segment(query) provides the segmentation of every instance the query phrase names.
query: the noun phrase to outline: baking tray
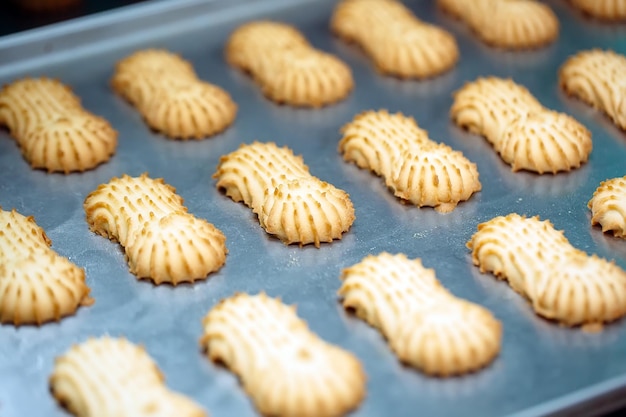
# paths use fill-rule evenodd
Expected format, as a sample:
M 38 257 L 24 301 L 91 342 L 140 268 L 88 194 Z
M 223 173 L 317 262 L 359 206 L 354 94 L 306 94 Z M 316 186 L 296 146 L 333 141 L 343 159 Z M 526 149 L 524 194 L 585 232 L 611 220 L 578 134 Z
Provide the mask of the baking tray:
M 596 334 L 560 327 L 535 316 L 528 304 L 503 283 L 478 272 L 465 245 L 480 222 L 512 212 L 550 219 L 577 248 L 609 258 L 626 268 L 626 243 L 591 227 L 586 203 L 601 180 L 625 174 L 626 136 L 600 114 L 560 93 L 557 84 L 557 69 L 566 57 L 582 49 L 601 47 L 626 51 L 624 25 L 600 25 L 578 15 L 563 1 L 548 1 L 562 21 L 560 40 L 545 49 L 511 54 L 483 46 L 464 26 L 439 12 L 431 1 L 406 1 L 419 17 L 449 29 L 458 39 L 462 59 L 453 71 L 427 82 L 403 81 L 378 75 L 362 52 L 335 39 L 327 30 L 334 2 L 321 0 L 267 1 L 184 1 L 153 1 L 0 39 L 0 84 L 28 75 L 57 77 L 73 87 L 87 109 L 108 119 L 120 133 L 117 154 L 106 164 L 83 174 L 62 175 L 30 170 L 6 131 L 0 132 L 0 206 L 33 216 L 52 240 L 54 249 L 85 269 L 96 305 L 79 309 L 76 315 L 41 327 L 0 325 L 0 416 L 65 416 L 49 393 L 47 380 L 55 357 L 90 336 L 122 336 L 144 345 L 163 371 L 170 387 L 194 398 L 214 416 L 252 416 L 257 414 L 232 373 L 207 361 L 198 347 L 202 316 L 221 299 L 240 291 L 255 293 L 263 291 L 298 305 L 298 312 L 322 338 L 350 350 L 362 360 L 368 375 L 368 396 L 354 416 L 460 416 L 526 416 L 582 413 L 595 414 L 624 405 L 626 389 L 626 324 L 622 319 Z M 340 270 L 380 251 L 403 252 L 435 269 L 441 282 L 455 294 L 487 307 L 502 321 L 504 330 L 501 355 L 485 371 L 450 379 L 431 378 L 399 364 L 378 332 L 343 311 L 336 296 Z M 174 287 L 138 281 L 129 272 L 120 246 L 88 231 L 81 203 L 89 192 L 112 177 L 145 172 L 176 187 L 192 214 L 209 220 L 226 234 L 229 253 L 225 267 L 204 282 Z M 264 233 L 250 209 L 217 192 L 213 176 L 220 156 L 254 140 L 273 141 L 303 155 L 313 174 L 350 193 L 358 218 L 343 240 L 319 247 L 286 246 Z M 381 179 L 342 161 L 337 149 L 340 127 L 362 110 L 382 108 L 413 115 L 430 136 L 459 150 L 478 165 L 483 189 L 448 215 L 399 203 L 385 188 Z M 592 131 L 594 148 L 587 165 L 570 173 L 540 176 L 524 172 L 512 173 L 483 139 L 458 130 L 447 117 L 453 91 L 482 74 L 509 77 L 524 85 L 547 107 L 572 114 Z M 319 110 L 293 109 L 268 102 L 248 77 L 228 67 L 223 58 L 223 46 L 230 32 L 244 21 L 268 17 L 297 25 L 317 48 L 337 54 L 352 67 L 357 88 L 344 102 Z M 112 92 L 109 83 L 115 61 L 140 48 L 161 47 L 178 52 L 193 63 L 200 77 L 227 89 L 240 107 L 236 123 L 224 133 L 203 141 L 176 142 L 150 131 L 133 108 Z

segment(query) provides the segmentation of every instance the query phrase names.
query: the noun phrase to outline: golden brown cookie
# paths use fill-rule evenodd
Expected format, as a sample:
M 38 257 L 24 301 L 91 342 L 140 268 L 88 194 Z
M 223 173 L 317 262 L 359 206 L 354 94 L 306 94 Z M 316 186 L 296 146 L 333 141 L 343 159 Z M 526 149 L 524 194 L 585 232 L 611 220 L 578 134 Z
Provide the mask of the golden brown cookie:
M 592 225 L 600 225 L 603 232 L 612 232 L 615 237 L 626 238 L 626 176 L 609 179 L 601 182 L 588 203 L 588 206 L 592 213 L 592 217 L 591 221 Z
M 143 417 L 206 417 L 207 413 L 196 403 L 184 396 L 168 389 L 164 382 L 164 377 L 155 363 L 145 350 L 123 338 L 102 337 L 98 339 L 90 339 L 80 344 L 72 346 L 66 353 L 56 359 L 50 381 L 51 392 L 57 401 L 77 417 L 99 416 L 104 417 L 120 417 L 124 416 Z
M 339 143 L 339 152 L 343 154 L 344 160 L 352 162 L 361 168 L 367 169 L 384 178 L 386 184 L 396 196 L 419 207 L 426 206 L 434 207 L 439 212 L 448 212 L 453 210 L 459 202 L 468 200 L 472 194 L 480 190 L 481 186 L 476 165 L 465 158 L 462 153 L 442 144 L 429 140 L 427 132 L 418 127 L 414 119 L 400 114 L 390 114 L 384 110 L 363 112 L 342 128 L 343 137 Z
M 270 416 L 329 417 L 341 416 L 360 405 L 366 393 L 366 377 L 362 366 L 354 355 L 321 339 L 308 329 L 307 323 L 298 317 L 293 306 L 287 306 L 278 299 L 270 298 L 264 294 L 252 296 L 247 294 L 236 294 L 213 307 L 203 320 L 204 333 L 200 342 L 208 357 L 213 361 L 221 363 L 239 377 L 241 384 L 261 414 Z
M 561 67 L 559 71 L 559 82 L 562 88 L 566 93 L 579 99 L 608 115 L 615 124 L 622 129 L 626 129 L 626 86 L 624 75 L 626 71 L 626 56 L 609 50 L 594 49 L 580 52 L 568 59 Z
M 33 168 L 66 173 L 89 170 L 110 159 L 117 147 L 117 133 L 106 120 L 89 112 L 82 107 L 79 98 L 66 86 L 55 79 L 43 78 L 25 78 L 6 85 L 0 90 L 0 125 L 7 126 L 12 135 L 16 140 L 24 157 Z
M 190 63 L 177 55 L 165 50 L 155 49 L 149 49 L 136 52 L 118 62 L 111 82 L 114 90 L 136 107 L 150 127 L 172 138 L 185 139 L 201 139 L 218 134 L 231 125 L 236 117 L 237 107 L 228 93 L 219 87 L 199 79 Z
M 473 133 L 485 136 L 504 161 L 512 166 L 513 171 L 526 170 L 540 173 L 556 173 L 577 168 L 587 161 L 592 148 L 591 134 L 585 127 L 570 116 L 544 108 L 526 88 L 515 83 L 511 80 L 487 76 L 468 83 L 454 94 L 454 102 L 450 111 L 451 117 L 455 123 Z
M 479 225 L 478 230 L 467 244 L 472 253 L 473 264 L 479 266 L 481 272 L 492 272 L 497 278 L 506 280 L 513 289 L 529 300 L 536 313 L 544 317 L 571 326 L 608 322 L 618 319 L 626 314 L 626 273 L 614 263 L 574 248 L 565 237 L 562 231 L 557 231 L 549 221 L 540 221 L 538 217 L 528 218 L 513 213 L 506 216 L 499 216 Z
M 335 8 L 331 21 L 331 29 L 338 36 L 347 41 L 356 43 L 368 54 L 381 73 L 406 78 L 424 78 L 436 76 L 450 69 L 457 63 L 459 56 L 458 47 L 454 38 L 450 33 L 436 26 L 422 21 L 400 2 L 393 0 L 343 0 Z
M 388 341 L 391 348 L 401 361 L 432 375 L 449 376 L 475 371 L 491 363 L 500 351 L 502 331 L 500 322 L 485 308 L 455 297 L 442 286 L 436 278 L 434 270 L 424 268 L 420 259 L 410 260 L 403 254 L 394 255 L 384 252 L 376 256 L 368 255 L 359 263 L 343 270 L 341 274 L 342 285 L 339 291 L 344 307 L 355 312 L 357 316 L 378 329 Z
M 218 179 L 216 187 L 236 202 L 242 201 L 257 214 L 260 224 L 268 233 L 277 237 L 286 244 L 298 243 L 300 246 L 312 243 L 318 248 L 322 242 L 331 242 L 335 239 L 341 239 L 343 233 L 348 231 L 355 218 L 353 205 L 347 193 L 311 175 L 301 156 L 295 156 L 291 150 L 286 147 L 279 147 L 274 143 L 265 143 L 255 142 L 249 145 L 243 145 L 235 151 L 222 157 L 213 177 Z
M 553 42 L 557 39 L 559 31 L 559 24 L 558 19 L 554 13 L 546 4 L 533 0 L 438 0 L 438 4 L 444 11 L 465 22 L 478 37 L 488 45 L 508 49 L 525 49 L 541 47 Z
M 278 103 L 306 107 L 320 107 L 343 100 L 350 92 L 354 84 L 351 71 L 348 66 L 336 57 L 332 55 L 313 48 L 297 29 L 287 24 L 268 21 L 254 21 L 241 26 L 232 33 L 226 46 L 226 59 L 229 64 L 250 74 L 268 98 Z
M 179 283 L 205 279 L 207 275 L 220 269 L 225 262 L 227 251 L 225 244 L 226 238 L 220 230 L 205 220 L 191 215 L 183 204 L 183 199 L 175 193 L 175 189 L 167 184 L 161 179 L 152 179 L 145 174 L 138 177 L 121 176 L 101 185 L 87 196 L 84 202 L 84 208 L 90 229 L 98 234 L 120 243 L 124 248 L 131 272 L 139 278 L 149 278 L 157 285 L 165 282 L 175 285 Z
M 32 217 L 25 217 L 14 210 L 4 211 L 0 209 L 0 323 L 12 323 L 17 326 L 24 324 L 40 324 L 51 321 L 57 321 L 66 316 L 74 314 L 78 307 L 93 304 L 93 299 L 89 297 L 90 290 L 85 281 L 85 271 L 52 249 L 51 244 L 43 229 L 38 226 Z
M 572 5 L 577 9 L 590 16 L 598 19 L 612 21 L 622 20 L 626 19 L 626 0 L 569 0 Z

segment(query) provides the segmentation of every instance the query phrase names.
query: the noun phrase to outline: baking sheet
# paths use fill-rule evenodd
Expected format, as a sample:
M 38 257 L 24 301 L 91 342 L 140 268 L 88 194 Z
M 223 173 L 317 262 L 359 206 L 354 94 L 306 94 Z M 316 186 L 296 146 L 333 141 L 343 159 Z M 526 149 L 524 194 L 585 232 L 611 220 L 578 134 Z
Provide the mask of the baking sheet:
M 206 361 L 198 348 L 202 318 L 217 301 L 238 291 L 267 293 L 298 305 L 298 312 L 322 338 L 354 352 L 362 361 L 368 375 L 368 397 L 354 416 L 459 416 L 528 416 L 554 414 L 597 413 L 622 405 L 626 386 L 626 322 L 620 321 L 595 334 L 560 327 L 535 316 L 528 305 L 505 284 L 478 272 L 465 245 L 480 222 L 512 212 L 550 219 L 577 248 L 609 258 L 626 268 L 626 243 L 591 228 L 587 202 L 601 180 L 626 174 L 626 135 L 595 111 L 563 95 L 556 86 L 557 70 L 567 55 L 596 46 L 626 52 L 625 25 L 602 25 L 581 17 L 563 1 L 549 1 L 563 25 L 558 42 L 537 52 L 509 53 L 485 47 L 460 23 L 442 14 L 430 1 L 406 1 L 419 17 L 453 31 L 462 52 L 459 66 L 443 76 L 422 83 L 379 76 L 362 52 L 333 38 L 327 28 L 334 2 L 325 0 L 271 1 L 183 1 L 150 2 L 0 39 L 0 80 L 2 84 L 26 75 L 56 77 L 73 87 L 87 109 L 108 119 L 120 133 L 117 153 L 110 162 L 92 171 L 67 176 L 30 170 L 6 130 L 0 132 L 0 206 L 33 216 L 52 240 L 54 249 L 85 269 L 95 304 L 60 322 L 39 327 L 0 325 L 0 416 L 67 416 L 49 394 L 47 382 L 55 357 L 90 336 L 123 336 L 144 346 L 161 368 L 170 387 L 194 398 L 214 416 L 253 416 L 257 413 L 231 373 Z M 504 323 L 502 354 L 492 365 L 479 373 L 452 379 L 431 378 L 399 364 L 378 332 L 343 311 L 336 297 L 340 270 L 380 251 L 403 252 L 435 269 L 441 282 L 455 294 L 487 307 Z M 208 219 L 226 234 L 229 253 L 225 267 L 205 281 L 173 288 L 138 281 L 129 272 L 120 246 L 89 232 L 81 205 L 86 195 L 100 184 L 122 174 L 137 175 L 145 172 L 176 187 L 192 214 Z M 301 154 L 313 174 L 350 193 L 358 218 L 343 240 L 317 248 L 287 246 L 263 232 L 251 210 L 219 193 L 212 178 L 220 156 L 254 140 L 274 141 Z M 430 136 L 459 150 L 478 165 L 483 189 L 448 215 L 399 203 L 385 188 L 381 179 L 342 161 L 337 149 L 340 127 L 362 110 L 382 108 L 413 115 Z M 512 173 L 482 138 L 460 131 L 448 120 L 453 91 L 482 74 L 509 77 L 524 85 L 547 107 L 570 113 L 592 131 L 594 148 L 587 165 L 570 173 L 540 176 L 525 172 Z M 337 54 L 352 67 L 357 88 L 344 102 L 319 110 L 292 109 L 268 102 L 249 78 L 225 65 L 222 48 L 230 32 L 246 20 L 268 18 L 295 24 L 317 48 Z M 226 88 L 240 107 L 236 123 L 224 133 L 203 141 L 178 142 L 149 131 L 134 108 L 113 94 L 108 84 L 116 61 L 140 48 L 162 47 L 179 53 L 192 62 L 201 78 Z

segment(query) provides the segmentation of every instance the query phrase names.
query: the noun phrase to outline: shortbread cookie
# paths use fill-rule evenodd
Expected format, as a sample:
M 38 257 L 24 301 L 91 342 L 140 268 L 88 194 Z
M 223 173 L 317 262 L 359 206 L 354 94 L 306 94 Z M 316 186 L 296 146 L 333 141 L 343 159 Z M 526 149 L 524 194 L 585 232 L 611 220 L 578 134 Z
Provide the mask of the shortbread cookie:
M 50 247 L 51 243 L 42 228 L 37 225 L 32 217 L 26 217 L 15 211 L 4 211 L 0 208 L 0 323 L 11 323 L 15 325 L 30 324 L 40 324 L 51 321 L 59 321 L 62 317 L 74 314 L 79 306 L 91 305 L 94 300 L 88 296 L 90 291 L 85 282 L 85 272 L 68 259 L 58 254 Z
M 229 64 L 250 74 L 260 87 L 267 98 L 278 103 L 306 107 L 319 107 L 343 100 L 350 93 L 354 84 L 351 71 L 347 65 L 333 55 L 315 49 L 297 29 L 287 24 L 268 21 L 255 21 L 240 26 L 231 34 L 226 47 L 226 58 Z
M 614 263 L 574 248 L 565 237 L 562 231 L 557 231 L 548 220 L 540 221 L 538 217 L 528 218 L 512 213 L 505 217 L 499 216 L 477 226 L 478 230 L 472 237 L 467 246 L 472 250 L 473 264 L 479 266 L 481 272 L 490 272 L 500 279 L 507 280 L 513 289 L 529 300 L 536 313 L 542 316 L 570 326 L 607 322 L 615 320 L 626 314 L 626 273 Z
M 165 50 L 155 49 L 149 49 L 136 52 L 118 62 L 112 81 L 113 89 L 136 107 L 150 127 L 172 138 L 185 139 L 201 139 L 220 133 L 232 124 L 236 117 L 237 106 L 226 91 L 219 87 L 199 79 L 190 63 L 179 56 Z
M 587 161 L 592 148 L 591 134 L 584 126 L 568 115 L 544 108 L 526 88 L 515 83 L 511 80 L 492 77 L 487 77 L 468 83 L 454 94 L 454 102 L 450 112 L 452 120 L 461 127 L 486 138 L 505 162 L 512 166 L 512 171 L 525 170 L 540 173 L 556 173 L 577 168 Z
M 601 182 L 588 203 L 588 206 L 592 213 L 592 217 L 591 221 L 592 225 L 600 225 L 603 232 L 612 232 L 615 237 L 626 238 L 626 176 L 622 177 L 614 178 Z
M 458 46 L 453 36 L 446 30 L 420 20 L 403 4 L 394 0 L 343 0 L 335 8 L 331 22 L 331 28 L 334 33 L 346 41 L 356 43 L 368 54 L 381 73 L 406 78 L 424 78 L 436 76 L 450 69 L 457 63 L 459 56 Z
M 324 341 L 308 329 L 307 323 L 298 317 L 294 307 L 285 305 L 278 299 L 270 298 L 263 294 L 253 296 L 246 294 L 237 294 L 230 298 L 223 300 L 209 312 L 203 321 L 204 333 L 200 343 L 209 358 L 224 365 L 240 378 L 241 384 L 261 414 L 269 416 L 328 417 L 340 416 L 357 407 L 365 396 L 365 385 L 366 377 L 362 366 L 354 355 Z
M 617 126 L 626 130 L 626 56 L 609 50 L 601 50 L 595 49 L 577 53 L 566 61 L 559 70 L 559 83 L 565 92 L 583 101 L 608 115 Z
M 343 270 L 341 274 L 342 285 L 339 291 L 344 308 L 354 311 L 356 315 L 378 329 L 388 341 L 391 348 L 401 361 L 417 368 L 428 374 L 448 376 L 475 371 L 491 363 L 500 351 L 502 330 L 500 322 L 485 308 L 455 297 L 442 286 L 436 278 L 434 270 L 424 268 L 420 259 L 410 260 L 403 254 L 393 255 L 384 252 L 376 256 L 368 255 L 359 263 Z
M 236 202 L 242 201 L 256 213 L 260 224 L 268 233 L 277 237 L 286 244 L 298 243 L 300 246 L 312 243 L 318 248 L 321 242 L 331 242 L 335 239 L 341 239 L 343 233 L 349 230 L 355 218 L 353 205 L 347 193 L 311 175 L 302 158 L 294 155 L 292 151 L 286 147 L 279 147 L 274 143 L 265 143 L 255 142 L 249 145 L 243 145 L 237 150 L 221 158 L 216 172 L 213 177 L 218 179 L 216 187 Z
M 139 278 L 150 278 L 155 284 L 168 283 L 175 285 L 179 283 L 205 279 L 207 275 L 220 269 L 224 264 L 227 251 L 223 233 L 207 221 L 191 215 L 183 204 L 183 199 L 175 193 L 175 189 L 167 184 L 161 179 L 152 179 L 145 174 L 135 178 L 124 175 L 100 186 L 88 195 L 84 202 L 84 208 L 90 229 L 98 234 L 120 243 L 124 248 L 131 272 Z
M 465 22 L 478 37 L 488 45 L 508 49 L 525 49 L 541 47 L 554 41 L 558 37 L 559 29 L 558 19 L 554 13 L 547 5 L 535 0 L 438 0 L 439 6 L 445 11 Z
M 69 88 L 58 81 L 44 77 L 42 78 L 25 78 L 6 85 L 0 90 L 0 124 L 7 127 L 19 146 L 23 156 L 33 168 L 66 173 L 89 170 L 110 159 L 117 147 L 117 133 L 106 120 L 89 112 L 82 107 L 79 99 Z
M 622 20 L 626 19 L 626 0 L 569 0 L 572 5 L 584 13 L 594 18 L 612 21 Z
M 164 382 L 164 377 L 155 363 L 145 350 L 123 338 L 102 337 L 98 339 L 90 339 L 80 344 L 72 346 L 66 353 L 56 359 L 50 382 L 51 391 L 56 400 L 77 417 L 97 416 L 102 417 L 206 417 L 207 413 L 198 405 L 187 397 L 168 389 Z
M 390 114 L 384 110 L 363 112 L 342 128 L 343 137 L 339 143 L 339 152 L 343 154 L 345 160 L 355 163 L 358 167 L 370 170 L 385 179 L 385 184 L 393 191 L 394 195 L 419 207 L 430 206 L 441 212 L 448 212 L 453 210 L 459 202 L 469 199 L 473 193 L 481 190 L 478 171 L 475 164 L 466 159 L 462 153 L 442 144 L 429 140 L 427 132 L 419 128 L 414 119 L 400 114 Z

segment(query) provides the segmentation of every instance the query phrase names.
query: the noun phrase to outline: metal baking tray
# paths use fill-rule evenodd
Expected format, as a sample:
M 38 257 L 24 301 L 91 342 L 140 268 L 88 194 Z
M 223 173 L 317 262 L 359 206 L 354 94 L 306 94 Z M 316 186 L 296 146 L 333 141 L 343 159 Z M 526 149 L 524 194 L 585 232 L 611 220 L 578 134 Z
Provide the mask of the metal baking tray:
M 538 51 L 509 53 L 483 46 L 464 26 L 438 11 L 433 1 L 406 1 L 419 17 L 451 30 L 458 40 L 462 59 L 453 71 L 428 81 L 403 81 L 378 75 L 362 52 L 335 39 L 328 30 L 333 0 L 214 0 L 153 1 L 0 38 L 0 84 L 28 75 L 57 77 L 72 87 L 87 109 L 108 119 L 119 132 L 119 148 L 111 161 L 87 173 L 66 175 L 31 170 L 6 131 L 0 131 L 0 206 L 33 216 L 52 240 L 54 249 L 84 268 L 96 303 L 57 323 L 18 327 L 0 325 L 0 416 L 67 416 L 50 395 L 47 381 L 55 359 L 73 344 L 102 335 L 123 336 L 146 347 L 162 369 L 170 387 L 194 398 L 214 416 L 254 416 L 255 410 L 231 372 L 210 363 L 200 352 L 201 319 L 214 304 L 238 291 L 253 293 L 263 291 L 298 305 L 298 312 L 322 338 L 356 353 L 368 373 L 368 396 L 354 416 L 527 416 L 582 413 L 597 414 L 624 405 L 626 395 L 626 321 L 617 322 L 594 334 L 558 326 L 534 315 L 528 303 L 491 275 L 481 275 L 471 262 L 466 243 L 480 222 L 512 212 L 550 219 L 576 247 L 626 265 L 626 243 L 591 227 L 587 202 L 600 181 L 625 174 L 626 135 L 597 112 L 561 94 L 557 84 L 557 70 L 566 57 L 579 50 L 597 47 L 626 51 L 626 25 L 602 25 L 579 15 L 564 1 L 548 1 L 562 22 L 559 41 Z M 342 310 L 337 298 L 340 270 L 382 250 L 420 258 L 453 293 L 487 307 L 502 321 L 504 330 L 501 355 L 486 370 L 458 378 L 436 379 L 399 364 L 378 332 Z M 226 234 L 229 253 L 225 267 L 203 282 L 175 287 L 136 280 L 128 271 L 121 247 L 89 231 L 81 208 L 85 196 L 100 184 L 122 174 L 139 175 L 145 171 L 176 187 L 192 214 L 208 219 Z M 251 210 L 216 191 L 213 176 L 220 156 L 254 140 L 274 141 L 301 154 L 313 174 L 351 193 L 358 219 L 342 240 L 318 248 L 287 246 L 263 232 Z M 512 173 L 483 138 L 458 130 L 447 117 L 453 91 L 482 74 L 509 77 L 526 86 L 545 106 L 572 114 L 592 131 L 594 148 L 587 164 L 571 173 L 541 176 L 524 172 Z M 341 127 L 362 110 L 383 108 L 414 116 L 433 140 L 447 143 L 478 164 L 483 190 L 448 214 L 402 204 L 385 189 L 382 179 L 343 161 L 337 150 Z M 235 124 L 221 135 L 201 141 L 175 142 L 149 130 L 136 110 L 113 93 L 109 84 L 115 62 L 138 49 L 162 46 L 192 61 L 200 77 L 227 89 L 240 107 Z M 317 48 L 337 54 L 352 67 L 357 88 L 344 102 L 318 110 L 295 109 L 270 103 L 249 78 L 225 64 L 222 49 L 230 32 L 245 21 L 266 18 L 295 24 Z

